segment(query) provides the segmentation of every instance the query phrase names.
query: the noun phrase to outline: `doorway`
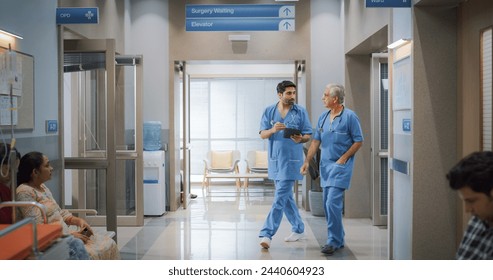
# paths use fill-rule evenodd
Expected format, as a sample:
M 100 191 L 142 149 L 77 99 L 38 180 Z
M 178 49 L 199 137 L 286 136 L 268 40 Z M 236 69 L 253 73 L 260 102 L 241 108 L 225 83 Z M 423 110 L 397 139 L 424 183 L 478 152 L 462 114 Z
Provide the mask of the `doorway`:
M 178 93 L 176 89 L 177 84 L 175 81 L 175 93 L 180 95 L 179 112 L 175 111 L 175 116 L 180 118 L 180 166 L 183 170 L 183 205 L 185 209 L 190 201 L 190 183 L 202 181 L 204 166 L 203 160 L 207 152 L 212 149 L 233 150 L 240 150 L 241 155 L 240 170 L 244 170 L 246 155 L 249 150 L 266 150 L 266 143 L 257 135 L 261 116 L 264 108 L 278 101 L 276 90 L 277 84 L 283 80 L 291 80 L 297 82 L 298 88 L 298 104 L 306 107 L 306 81 L 304 69 L 304 61 L 189 61 L 176 61 L 175 66 L 175 80 L 179 78 Z
M 83 40 L 64 40 L 64 90 L 63 103 L 64 121 L 62 129 L 64 137 L 64 206 L 70 208 L 95 210 L 98 214 L 86 216 L 85 212 L 79 214 L 94 226 L 106 226 L 107 230 L 116 232 L 116 226 L 136 226 L 143 225 L 143 175 L 142 152 L 142 119 L 141 115 L 142 101 L 142 57 L 119 55 L 115 53 L 114 40 Z
M 371 152 L 372 160 L 371 164 L 372 200 L 372 222 L 374 226 L 387 226 L 388 220 L 389 192 L 388 165 L 389 125 L 389 99 L 388 90 L 389 86 L 388 77 L 388 53 L 372 53 L 371 72 L 371 145 L 372 149 Z

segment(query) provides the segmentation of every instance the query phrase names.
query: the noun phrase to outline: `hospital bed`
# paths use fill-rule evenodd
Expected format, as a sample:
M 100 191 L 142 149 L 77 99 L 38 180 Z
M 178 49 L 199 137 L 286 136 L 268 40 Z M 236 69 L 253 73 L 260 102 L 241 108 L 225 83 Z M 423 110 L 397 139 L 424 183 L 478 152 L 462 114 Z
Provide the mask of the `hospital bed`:
M 21 202 L 14 201 L 10 202 L 4 202 L 0 203 L 0 208 L 7 207 L 20 207 L 31 206 L 38 207 L 41 211 L 44 220 L 44 224 L 37 224 L 34 218 L 30 217 L 24 219 L 13 224 L 0 224 L 0 260 L 16 260 L 29 259 L 52 260 L 60 260 L 69 259 L 69 242 L 72 236 L 63 236 L 61 225 L 47 224 L 46 211 L 45 206 L 36 202 Z

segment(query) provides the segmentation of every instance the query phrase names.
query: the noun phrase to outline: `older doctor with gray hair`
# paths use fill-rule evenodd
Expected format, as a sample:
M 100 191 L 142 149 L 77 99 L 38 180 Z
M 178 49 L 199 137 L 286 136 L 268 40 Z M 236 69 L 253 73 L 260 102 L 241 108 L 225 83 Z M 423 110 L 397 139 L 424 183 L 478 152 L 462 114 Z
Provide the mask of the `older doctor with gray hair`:
M 325 89 L 322 98 L 324 104 L 328 111 L 323 113 L 319 118 L 315 132 L 305 160 L 300 170 L 301 174 L 306 174 L 310 161 L 321 147 L 320 172 L 321 185 L 323 189 L 323 199 L 328 232 L 326 244 L 322 247 L 321 252 L 327 255 L 332 255 L 339 249 L 344 248 L 344 236 L 345 234 L 342 221 L 343 201 L 343 195 L 345 190 L 349 189 L 354 165 L 354 159 L 356 153 L 362 145 L 363 141 L 363 135 L 359 119 L 355 112 L 347 108 L 343 105 L 345 95 L 344 86 L 335 84 L 328 84 Z

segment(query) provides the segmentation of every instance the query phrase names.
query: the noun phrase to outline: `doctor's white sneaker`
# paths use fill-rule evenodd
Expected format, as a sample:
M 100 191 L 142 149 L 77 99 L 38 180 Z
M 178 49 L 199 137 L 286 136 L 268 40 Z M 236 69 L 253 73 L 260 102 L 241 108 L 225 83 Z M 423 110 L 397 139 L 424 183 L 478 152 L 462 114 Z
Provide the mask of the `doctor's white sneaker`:
M 304 238 L 305 237 L 304 233 L 300 233 L 292 232 L 289 236 L 284 239 L 287 242 L 294 242 Z
M 270 245 L 271 239 L 270 239 L 267 237 L 262 237 L 260 241 L 260 245 L 265 249 L 269 249 L 270 247 Z

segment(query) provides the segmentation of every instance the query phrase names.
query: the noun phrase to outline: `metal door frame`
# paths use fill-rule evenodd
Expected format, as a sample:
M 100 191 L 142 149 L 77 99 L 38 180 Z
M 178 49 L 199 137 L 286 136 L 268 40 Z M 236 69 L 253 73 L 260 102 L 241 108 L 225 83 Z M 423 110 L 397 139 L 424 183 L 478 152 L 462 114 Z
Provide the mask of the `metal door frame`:
M 59 46 L 60 50 L 59 63 L 59 75 L 61 76 L 59 80 L 59 98 L 61 106 L 59 111 L 60 129 L 59 136 L 61 145 L 60 152 L 62 160 L 61 164 L 62 170 L 69 169 L 93 169 L 106 170 L 106 215 L 102 215 L 94 217 L 88 216 L 86 218 L 92 225 L 106 225 L 107 230 L 117 232 L 117 225 L 132 225 L 136 226 L 143 225 L 143 161 L 142 118 L 141 114 L 142 102 L 142 63 L 136 65 L 136 95 L 135 104 L 136 108 L 135 121 L 135 151 L 117 151 L 116 142 L 116 129 L 114 120 L 116 112 L 116 64 L 115 39 L 94 39 L 64 40 L 62 38 Z M 105 56 L 106 84 L 106 112 L 107 116 L 106 131 L 106 158 L 82 158 L 76 157 L 66 158 L 64 152 L 64 135 L 63 131 L 64 127 L 63 116 L 63 77 L 64 73 L 63 66 L 63 57 L 65 52 L 104 52 Z M 136 167 L 135 172 L 136 184 L 135 205 L 136 211 L 135 216 L 117 216 L 116 185 L 116 171 L 117 160 L 124 160 L 127 159 L 134 159 Z M 61 182 L 64 183 L 64 172 L 61 172 Z M 62 198 L 64 189 L 62 186 Z
M 181 166 L 183 173 L 183 191 L 183 201 L 182 205 L 183 209 L 186 209 L 191 200 L 191 196 L 190 189 L 191 188 L 190 177 L 191 146 L 190 139 L 190 76 L 187 72 L 187 66 L 185 60 L 180 62 L 176 62 L 180 65 L 179 71 L 182 78 L 182 84 L 181 95 L 182 115 L 181 115 L 183 127 L 179 128 L 183 130 L 183 137 L 181 145 L 180 143 L 181 157 Z
M 380 209 L 382 208 L 381 191 L 382 180 L 381 175 L 381 159 L 389 157 L 388 149 L 386 150 L 381 150 L 381 129 L 380 120 L 381 116 L 380 112 L 381 108 L 381 96 L 380 92 L 382 87 L 381 68 L 380 67 L 381 63 L 388 63 L 388 54 L 384 53 L 372 53 L 371 68 L 371 117 L 371 171 L 372 193 L 372 223 L 376 226 L 384 226 L 388 225 L 388 215 L 382 215 Z M 387 205 L 387 212 L 390 211 L 389 205 Z M 387 180 L 387 184 L 389 187 L 389 183 Z M 388 201 L 391 197 L 387 197 Z

